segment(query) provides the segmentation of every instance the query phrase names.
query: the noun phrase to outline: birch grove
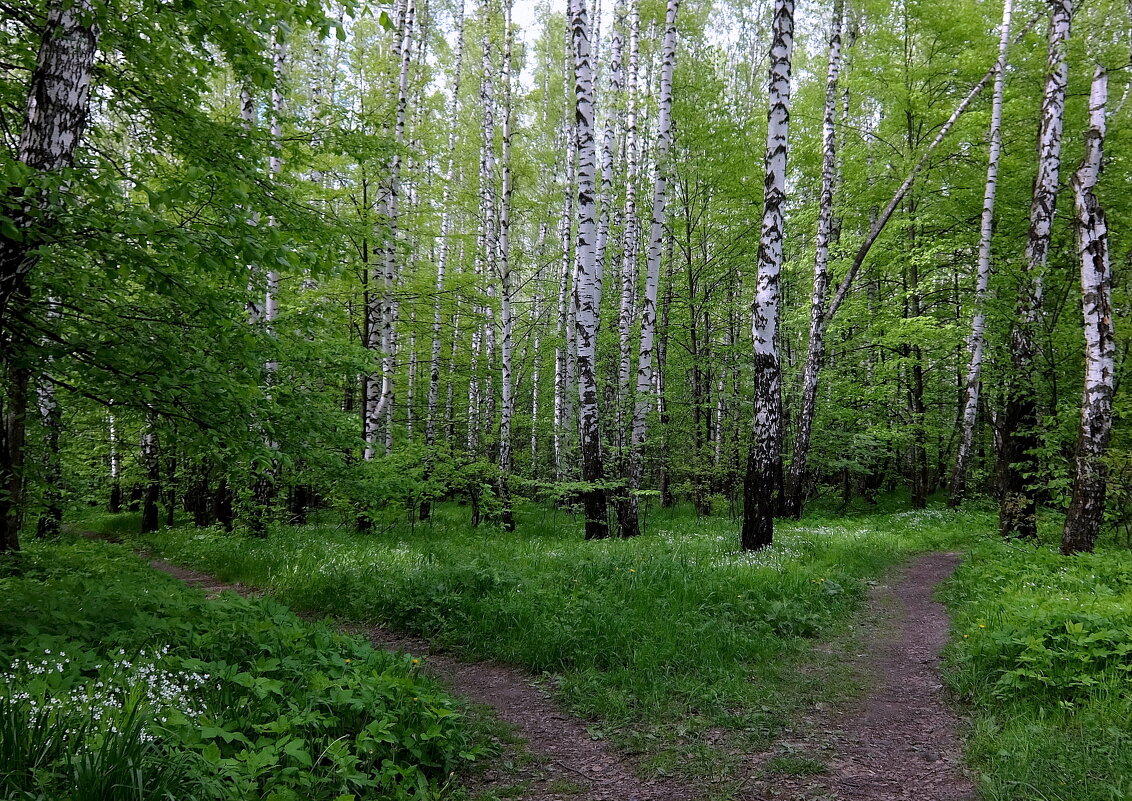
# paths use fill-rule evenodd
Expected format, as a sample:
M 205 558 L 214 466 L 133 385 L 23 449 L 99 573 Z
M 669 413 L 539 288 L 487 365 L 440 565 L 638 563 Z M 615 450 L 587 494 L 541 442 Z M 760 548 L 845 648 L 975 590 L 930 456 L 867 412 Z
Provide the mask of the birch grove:
M 1132 514 L 1132 455 L 1121 414 L 1129 291 L 1120 278 L 1130 247 L 1127 144 L 1129 23 L 1127 0 L 993 4 L 962 0 L 945 15 L 887 0 L 871 5 L 829 0 L 797 11 L 792 0 L 679 8 L 679 0 L 436 3 L 230 5 L 206 26 L 191 9 L 170 27 L 156 8 L 138 7 L 134 26 L 95 3 L 43 1 L 41 18 L 0 7 L 0 52 L 12 91 L 0 94 L 9 153 L 0 213 L 0 513 L 5 551 L 27 536 L 48 535 L 83 501 L 144 513 L 147 528 L 182 519 L 264 536 L 288 525 L 332 520 L 371 534 L 462 520 L 521 536 L 534 519 L 592 540 L 666 530 L 673 506 L 727 520 L 741 549 L 775 548 L 775 520 L 904 502 L 917 509 L 999 503 L 1001 535 L 1035 539 L 1039 515 L 1065 515 L 1063 550 L 1089 551 Z M 1064 157 L 1079 167 L 1067 183 L 1060 171 L 1067 113 Z M 1080 109 L 1092 74 L 1088 126 Z M 1066 310 L 1080 290 L 1083 319 Z

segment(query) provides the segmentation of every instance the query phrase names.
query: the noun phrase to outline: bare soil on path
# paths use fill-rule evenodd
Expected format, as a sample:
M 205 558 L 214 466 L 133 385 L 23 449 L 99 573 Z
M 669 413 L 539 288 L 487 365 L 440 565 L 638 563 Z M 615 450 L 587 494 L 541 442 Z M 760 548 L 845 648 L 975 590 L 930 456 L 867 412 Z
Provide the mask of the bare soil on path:
M 745 801 L 975 801 L 977 794 L 962 768 L 960 721 L 945 699 L 939 674 L 940 654 L 949 637 L 949 620 L 944 606 L 933 599 L 934 590 L 954 572 L 962 557 L 953 553 L 927 553 L 918 556 L 873 587 L 858 640 L 863 652 L 851 656 L 852 670 L 862 677 L 867 688 L 865 695 L 843 709 L 819 712 L 777 753 L 812 757 L 828 766 L 824 774 L 805 776 L 781 775 L 759 779 L 754 792 L 743 795 Z M 762 755 L 765 764 L 772 755 Z
M 944 607 L 931 597 L 937 586 L 951 575 L 960 560 L 959 554 L 929 553 L 918 556 L 872 588 L 857 640 L 860 652 L 848 657 L 849 668 L 869 686 L 864 696 L 839 709 L 816 711 L 813 717 L 788 732 L 776 751 L 751 756 L 738 798 L 744 801 L 976 801 L 976 794 L 961 768 L 960 722 L 943 697 L 939 673 L 940 653 L 948 638 L 949 623 Z M 695 801 L 711 791 L 669 778 L 642 779 L 631 758 L 621 755 L 604 740 L 591 737 L 586 722 L 563 711 L 528 672 L 495 662 L 464 662 L 432 648 L 426 641 L 370 625 L 344 624 L 341 630 L 365 636 L 376 647 L 424 657 L 424 669 L 470 703 L 487 706 L 525 742 L 524 759 L 506 759 L 510 766 L 493 768 L 471 780 L 472 797 L 493 797 L 493 791 L 526 801 Z M 150 565 L 212 595 L 229 589 L 244 595 L 262 594 L 262 590 L 222 582 L 209 575 L 156 560 Z M 794 775 L 770 768 L 781 756 L 810 757 L 827 766 L 821 775 Z

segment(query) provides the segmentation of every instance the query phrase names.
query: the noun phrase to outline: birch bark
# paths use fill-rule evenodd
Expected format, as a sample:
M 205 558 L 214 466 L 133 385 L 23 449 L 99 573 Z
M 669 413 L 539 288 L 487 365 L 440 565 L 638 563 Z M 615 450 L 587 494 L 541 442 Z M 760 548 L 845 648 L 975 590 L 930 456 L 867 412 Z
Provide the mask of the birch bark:
M 1074 194 L 1076 230 L 1079 250 L 1085 342 L 1085 377 L 1072 497 L 1064 528 L 1061 550 L 1066 554 L 1093 550 L 1104 517 L 1107 477 L 1106 457 L 1113 424 L 1112 406 L 1115 389 L 1115 339 L 1112 297 L 1112 279 L 1106 219 L 1095 192 L 1102 165 L 1108 91 L 1106 70 L 1097 65 L 1093 78 L 1089 103 L 1090 124 L 1085 134 L 1085 156 L 1071 182 Z
M 515 528 L 508 481 L 513 468 L 512 435 L 512 423 L 515 407 L 513 392 L 512 357 L 513 334 L 512 283 L 510 255 L 510 211 L 512 196 L 511 141 L 513 116 L 511 76 L 512 43 L 511 0 L 504 0 L 504 48 L 501 75 L 503 98 L 503 119 L 501 149 L 501 193 L 499 213 L 498 260 L 501 294 L 500 322 L 501 326 L 501 409 L 499 443 L 500 495 L 503 507 L 503 528 L 512 532 Z
M 593 67 L 591 56 L 591 32 L 585 0 L 568 0 L 575 70 L 575 104 L 578 144 L 578 228 L 575 259 L 576 297 L 575 328 L 580 419 L 579 426 L 583 481 L 589 485 L 583 495 L 585 511 L 585 534 L 587 540 L 608 537 L 607 504 L 602 462 L 596 369 L 597 290 L 595 196 L 596 148 L 594 130 Z
M 781 419 L 782 415 L 781 376 L 778 348 L 779 280 L 783 259 L 785 184 L 788 144 L 791 64 L 793 48 L 794 0 L 775 0 L 769 81 L 768 131 L 765 162 L 764 209 L 758 259 L 757 289 L 752 315 L 755 367 L 755 421 L 744 489 L 744 515 L 740 543 L 746 551 L 770 546 L 773 536 L 773 522 L 780 500 L 782 477 L 781 452 L 782 442 Z
M 667 4 L 659 84 L 657 134 L 655 147 L 652 209 L 643 298 L 640 314 L 640 326 L 635 393 L 626 476 L 627 492 L 619 498 L 617 506 L 618 523 L 622 538 L 640 534 L 639 505 L 635 491 L 640 488 L 643 472 L 643 452 L 647 434 L 648 414 L 653 402 L 654 368 L 653 364 L 657 330 L 657 303 L 666 224 L 669 157 L 672 145 L 672 85 L 676 59 L 678 0 L 668 0 Z M 635 96 L 639 37 L 639 16 L 634 7 L 630 27 L 630 140 L 635 146 Z M 632 235 L 635 239 L 635 211 L 630 215 L 631 197 L 626 196 L 627 220 L 633 218 Z M 630 172 L 635 172 L 635 153 L 630 150 Z M 630 250 L 630 225 L 626 225 L 626 251 Z M 625 265 L 623 272 L 630 272 L 630 265 Z M 671 270 L 672 256 L 670 251 L 668 261 Z
M 834 227 L 834 195 L 837 179 L 836 121 L 838 100 L 838 86 L 842 57 L 842 28 L 844 12 L 844 0 L 834 0 L 828 43 L 827 75 L 822 127 L 823 156 L 813 282 L 808 350 L 803 372 L 801 407 L 791 463 L 784 495 L 783 513 L 796 518 L 802 515 L 807 492 L 809 447 L 816 408 L 819 369 L 824 356 L 825 308 L 830 281 L 829 256 Z
M 1034 373 L 1036 354 L 1035 329 L 1041 308 L 1042 276 L 1047 262 L 1051 230 L 1056 208 L 1068 67 L 1066 53 L 1073 12 L 1073 0 L 1050 0 L 1051 15 L 1048 39 L 1047 75 L 1041 107 L 1038 146 L 1038 169 L 1030 211 L 1030 221 L 1015 323 L 1010 342 L 1012 372 L 1002 419 L 1003 441 L 999 456 L 1000 492 L 1000 531 L 1003 537 L 1037 538 L 1037 500 L 1028 478 L 1041 470 L 1033 451 L 1039 445 L 1037 435 L 1038 415 Z
M 1013 0 L 1005 0 L 992 100 L 988 162 L 980 229 L 973 316 L 968 344 L 968 367 L 965 381 L 959 441 L 949 494 L 948 504 L 952 507 L 959 506 L 965 493 L 980 393 L 981 372 L 986 339 L 985 335 L 986 315 L 985 304 L 991 272 L 991 255 L 998 170 L 1002 143 L 1001 125 L 1002 121 L 1004 88 L 1013 4 Z
M 98 40 L 98 29 L 93 23 L 94 11 L 90 0 L 53 0 L 48 8 L 36 64 L 28 86 L 28 96 L 16 159 L 39 173 L 57 172 L 71 165 L 76 150 L 82 139 L 87 122 L 91 75 Z M 25 442 L 30 373 L 19 352 L 9 320 L 12 306 L 26 302 L 28 274 L 37 266 L 41 232 L 55 224 L 50 215 L 38 212 L 35 199 L 9 215 L 17 235 L 0 233 L 0 359 L 7 383 L 0 426 L 0 553 L 19 550 L 18 534 L 23 522 Z
M 381 378 L 370 375 L 367 386 L 365 460 L 372 460 L 376 454 L 379 433 L 383 420 L 392 412 L 395 374 L 395 324 L 397 313 L 395 292 L 399 276 L 398 213 L 401 153 L 405 143 L 405 129 L 412 47 L 412 30 L 415 18 L 414 0 L 404 0 L 403 12 L 399 14 L 397 44 L 399 63 L 394 130 L 394 151 L 391 159 L 384 200 L 384 241 L 382 267 L 374 270 L 373 283 L 377 285 L 379 277 L 383 287 L 380 299 L 380 326 Z M 370 348 L 376 344 L 376 324 L 371 324 Z M 374 302 L 379 299 L 375 291 Z

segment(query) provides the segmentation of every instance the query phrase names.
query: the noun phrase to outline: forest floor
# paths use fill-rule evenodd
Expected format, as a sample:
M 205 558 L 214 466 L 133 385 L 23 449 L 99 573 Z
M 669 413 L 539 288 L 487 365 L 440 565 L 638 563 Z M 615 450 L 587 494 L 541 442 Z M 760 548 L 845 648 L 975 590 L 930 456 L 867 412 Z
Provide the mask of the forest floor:
M 739 797 L 745 801 L 823 799 L 851 801 L 963 801 L 975 798 L 973 787 L 962 773 L 958 718 L 943 698 L 939 670 L 941 650 L 948 640 L 948 618 L 944 607 L 933 599 L 934 589 L 951 575 L 961 559 L 959 554 L 934 552 L 920 555 L 870 588 L 869 599 L 855 634 L 816 647 L 826 652 L 851 646 L 859 653 L 841 663 L 867 688 L 863 696 L 833 707 L 818 703 L 811 717 L 791 727 L 773 751 L 743 756 Z M 592 726 L 561 709 L 529 672 L 495 662 L 463 662 L 430 646 L 426 641 L 373 625 L 347 624 L 342 629 L 366 636 L 375 647 L 424 657 L 426 670 L 469 703 L 485 707 L 509 729 L 508 754 L 471 781 L 473 797 L 494 798 L 498 792 L 532 801 L 686 801 L 711 792 L 670 777 L 642 779 L 632 759 L 621 754 L 604 739 L 593 737 Z M 242 585 L 225 583 L 208 574 L 155 560 L 150 565 L 212 595 L 227 590 L 245 594 L 261 592 Z

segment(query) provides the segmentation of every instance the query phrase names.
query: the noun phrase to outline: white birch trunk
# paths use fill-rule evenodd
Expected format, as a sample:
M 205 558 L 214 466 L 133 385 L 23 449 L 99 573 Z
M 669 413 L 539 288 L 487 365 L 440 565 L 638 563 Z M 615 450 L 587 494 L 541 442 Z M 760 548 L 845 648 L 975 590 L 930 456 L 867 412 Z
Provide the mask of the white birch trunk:
M 1038 168 L 1030 211 L 1030 221 L 1019 295 L 1017 317 L 1011 336 L 1011 372 L 1003 418 L 1003 445 L 999 454 L 1000 486 L 1000 531 L 1004 536 L 1037 539 L 1037 500 L 1028 478 L 1041 470 L 1033 451 L 1038 445 L 1035 431 L 1038 417 L 1034 372 L 1036 356 L 1035 330 L 1042 299 L 1042 275 L 1047 264 L 1050 235 L 1056 208 L 1068 67 L 1066 52 L 1073 13 L 1073 0 L 1050 0 L 1051 17 L 1048 38 L 1047 75 L 1041 108 L 1038 144 Z
M 455 173 L 455 154 L 459 109 L 459 94 L 461 82 L 464 41 L 464 27 L 463 4 L 461 0 L 457 25 L 458 30 L 452 95 L 448 107 L 448 119 L 451 125 L 448 136 L 447 159 L 441 201 L 440 237 L 433 309 L 432 336 L 428 399 L 428 413 L 425 436 L 427 446 L 431 447 L 435 444 L 440 380 L 440 369 L 442 346 L 442 300 L 445 288 L 445 280 L 450 243 L 452 215 L 449 208 L 452 198 L 453 181 Z
M 1112 298 L 1112 279 L 1106 219 L 1095 192 L 1102 165 L 1106 129 L 1107 75 L 1103 67 L 1096 66 L 1089 102 L 1090 125 L 1085 134 L 1085 153 L 1082 163 L 1072 179 L 1075 207 L 1075 223 L 1080 261 L 1085 348 L 1085 376 L 1072 498 L 1064 526 L 1062 552 L 1068 554 L 1092 550 L 1104 518 L 1107 475 L 1106 458 L 1113 425 L 1112 405 L 1115 388 L 1115 337 Z
M 659 83 L 657 133 L 655 150 L 652 206 L 643 300 L 640 312 L 640 326 L 636 381 L 627 476 L 628 491 L 617 508 L 621 536 L 634 536 L 640 532 L 637 500 L 634 491 L 639 489 L 643 472 L 643 449 L 647 434 L 648 413 L 653 401 L 654 371 L 653 366 L 657 327 L 657 303 L 661 262 L 664 244 L 667 201 L 668 162 L 672 144 L 672 85 L 676 59 L 678 0 L 668 0 L 661 57 L 662 61 Z M 634 9 L 631 25 L 630 60 L 630 80 L 635 82 L 639 32 L 639 17 Z M 657 370 L 656 382 L 658 399 L 664 379 Z
M 991 262 L 997 180 L 1002 141 L 1001 125 L 1002 121 L 1004 88 L 1013 4 L 1013 0 L 1005 0 L 1001 25 L 998 58 L 993 88 L 987 171 L 980 225 L 980 237 L 976 271 L 976 282 L 971 330 L 968 340 L 968 366 L 965 383 L 962 415 L 959 423 L 960 435 L 949 495 L 949 505 L 953 507 L 960 505 L 964 495 L 978 408 L 985 337 L 986 315 L 985 303 L 991 272 Z
M 513 393 L 512 360 L 513 333 L 512 282 L 510 258 L 510 212 L 512 189 L 511 152 L 512 119 L 513 115 L 511 77 L 512 39 L 511 12 L 511 0 L 504 0 L 504 48 L 501 75 L 503 98 L 503 120 L 501 150 L 501 193 L 499 213 L 498 260 L 501 294 L 500 322 L 501 326 L 501 397 L 502 403 L 500 421 L 499 466 L 505 479 L 513 467 L 511 431 L 515 407 Z
M 630 38 L 627 77 L 627 103 L 625 129 L 625 160 L 627 164 L 625 182 L 624 229 L 621 268 L 621 295 L 618 321 L 620 349 L 619 354 L 617 420 L 617 442 L 625 443 L 623 412 L 631 397 L 631 330 L 635 308 L 637 277 L 637 258 L 639 231 L 636 206 L 636 184 L 638 176 L 636 98 L 639 61 L 639 13 L 634 5 L 630 21 Z M 615 40 L 616 51 L 620 57 L 621 44 L 619 40 Z M 624 17 L 623 7 L 619 5 L 618 20 Z
M 578 143 L 578 229 L 575 259 L 576 291 L 575 333 L 577 356 L 580 444 L 583 480 L 590 485 L 584 493 L 586 539 L 607 538 L 608 532 L 605 489 L 600 485 L 604 478 L 601 457 L 600 426 L 596 372 L 596 338 L 598 315 L 596 304 L 596 235 L 595 204 L 596 146 L 594 132 L 593 67 L 591 56 L 591 32 L 585 0 L 568 0 L 575 70 L 575 102 Z
M 383 263 L 380 275 L 383 288 L 380 311 L 381 321 L 380 348 L 382 355 L 381 363 L 380 396 L 372 397 L 379 391 L 377 376 L 369 376 L 367 407 L 365 460 L 371 460 L 375 457 L 378 434 L 384 419 L 389 422 L 386 438 L 386 450 L 391 448 L 392 413 L 395 373 L 395 321 L 397 313 L 395 292 L 398 280 L 398 203 L 400 190 L 400 160 L 405 141 L 405 127 L 412 49 L 411 44 L 415 13 L 414 0 L 404 0 L 403 13 L 399 14 L 397 45 L 399 64 L 394 131 L 394 148 L 385 194 L 385 207 Z M 374 274 L 375 284 L 378 272 L 375 268 Z
M 778 348 L 779 294 L 780 274 L 783 262 L 785 185 L 788 145 L 791 63 L 793 50 L 794 0 L 775 0 L 769 76 L 768 126 L 765 162 L 764 209 L 758 259 L 757 289 L 752 314 L 752 327 L 755 367 L 755 420 L 744 494 L 744 517 L 740 544 L 746 551 L 766 547 L 772 543 L 774 518 L 780 499 L 782 476 L 781 454 L 782 440 L 781 371 Z
M 569 416 L 568 393 L 571 386 L 570 356 L 572 352 L 573 332 L 570 322 L 570 311 L 573 305 L 571 288 L 572 238 L 574 215 L 574 199 L 576 192 L 576 139 L 574 126 L 566 121 L 563 132 L 566 154 L 563 212 L 559 221 L 558 233 L 562 251 L 560 266 L 557 312 L 557 344 L 555 354 L 554 435 L 553 443 L 557 477 L 562 480 L 565 475 L 564 455 L 569 437 L 567 422 Z
M 598 201 L 599 211 L 596 246 L 595 305 L 600 311 L 611 219 L 610 211 L 613 191 L 613 167 L 616 148 L 616 116 L 612 111 L 612 104 L 607 103 L 608 110 L 601 151 L 601 181 Z M 622 90 L 623 78 L 622 69 L 623 41 L 620 25 L 624 17 L 624 3 L 619 1 L 615 9 L 615 23 L 613 27 L 610 51 L 610 71 L 607 95 L 611 100 L 617 97 Z M 600 21 L 594 16 L 595 41 L 600 38 Z M 595 45 L 594 62 L 598 59 Z
M 834 227 L 834 196 L 837 180 L 836 122 L 839 80 L 842 57 L 842 27 L 844 11 L 844 0 L 834 0 L 828 43 L 827 75 L 822 128 L 823 158 L 810 313 L 810 326 L 807 356 L 803 371 L 801 407 L 788 480 L 785 487 L 784 512 L 795 517 L 801 517 L 807 488 L 809 447 L 816 409 L 819 369 L 824 356 L 825 309 L 830 279 L 829 256 Z

